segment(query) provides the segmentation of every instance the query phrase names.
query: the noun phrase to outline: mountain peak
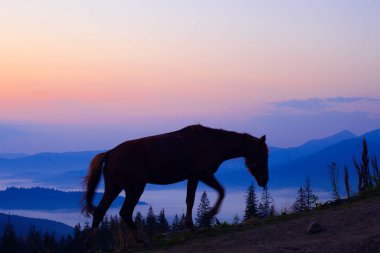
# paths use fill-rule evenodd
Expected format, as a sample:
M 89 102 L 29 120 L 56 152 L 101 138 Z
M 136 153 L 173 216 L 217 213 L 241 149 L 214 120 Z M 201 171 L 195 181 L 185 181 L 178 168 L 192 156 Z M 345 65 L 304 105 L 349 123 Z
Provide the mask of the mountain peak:
M 348 130 L 344 130 L 335 134 L 324 138 L 312 140 L 309 141 L 300 146 L 300 147 L 304 148 L 321 149 L 330 145 L 349 139 L 357 137 L 358 136 Z
M 342 131 L 341 131 L 337 133 L 336 134 L 331 136 L 331 137 L 334 136 L 340 136 L 353 137 L 351 138 L 357 137 L 357 135 L 348 130 L 344 130 Z

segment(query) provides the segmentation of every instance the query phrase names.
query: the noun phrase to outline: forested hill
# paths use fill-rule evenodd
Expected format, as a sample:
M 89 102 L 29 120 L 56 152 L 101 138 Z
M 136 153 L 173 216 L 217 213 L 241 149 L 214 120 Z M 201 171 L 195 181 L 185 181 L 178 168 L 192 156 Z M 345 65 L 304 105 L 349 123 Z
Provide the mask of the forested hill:
M 75 209 L 80 210 L 80 202 L 83 195 L 83 192 L 78 191 L 74 192 L 69 192 L 61 191 L 53 189 L 37 187 L 33 188 L 20 188 L 10 187 L 3 191 L 0 191 L 0 209 L 14 209 L 37 210 L 47 210 L 70 209 Z M 112 204 L 116 206 L 121 206 L 123 201 L 124 201 L 124 197 L 119 196 Z M 99 201 L 102 195 L 101 193 L 97 193 L 95 197 L 95 204 Z M 142 205 L 147 204 L 143 202 L 140 202 L 137 204 Z
M 59 240 L 62 236 L 66 236 L 73 233 L 73 228 L 63 223 L 45 219 L 41 219 L 31 218 L 14 215 L 0 213 L 0 237 L 2 237 L 4 232 L 4 228 L 10 221 L 17 236 L 22 236 L 25 238 L 33 226 L 37 232 L 43 235 L 45 233 L 54 234 L 55 238 Z

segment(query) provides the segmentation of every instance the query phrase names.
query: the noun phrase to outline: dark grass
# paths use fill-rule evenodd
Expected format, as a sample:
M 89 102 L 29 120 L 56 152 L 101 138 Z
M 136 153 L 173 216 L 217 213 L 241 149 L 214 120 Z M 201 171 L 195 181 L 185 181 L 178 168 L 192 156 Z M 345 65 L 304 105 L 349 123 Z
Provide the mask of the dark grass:
M 209 228 L 198 228 L 191 230 L 187 230 L 172 232 L 164 234 L 158 234 L 153 237 L 148 247 L 142 246 L 133 249 L 129 249 L 124 252 L 142 252 L 161 249 L 166 249 L 175 245 L 180 245 L 196 239 L 201 239 L 245 231 L 271 224 L 277 224 L 304 217 L 312 216 L 324 211 L 339 208 L 346 208 L 357 202 L 364 201 L 371 201 L 376 197 L 380 196 L 380 187 L 376 187 L 365 192 L 362 192 L 349 198 L 335 201 L 329 201 L 323 204 L 321 204 L 312 210 L 305 212 L 301 212 L 277 215 L 263 219 L 253 219 L 243 223 L 235 224 L 222 223 Z

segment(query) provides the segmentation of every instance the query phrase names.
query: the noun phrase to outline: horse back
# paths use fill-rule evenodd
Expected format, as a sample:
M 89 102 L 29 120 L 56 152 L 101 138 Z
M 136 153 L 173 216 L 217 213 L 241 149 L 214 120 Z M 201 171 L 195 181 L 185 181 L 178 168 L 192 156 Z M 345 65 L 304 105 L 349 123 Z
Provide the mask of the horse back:
M 110 151 L 109 160 L 110 170 L 115 170 L 122 178 L 126 178 L 143 181 L 149 183 L 168 184 L 178 182 L 195 175 L 203 169 L 207 168 L 209 163 L 216 158 L 213 152 L 214 149 L 212 139 L 206 134 L 189 127 L 178 131 L 127 141 L 119 145 Z

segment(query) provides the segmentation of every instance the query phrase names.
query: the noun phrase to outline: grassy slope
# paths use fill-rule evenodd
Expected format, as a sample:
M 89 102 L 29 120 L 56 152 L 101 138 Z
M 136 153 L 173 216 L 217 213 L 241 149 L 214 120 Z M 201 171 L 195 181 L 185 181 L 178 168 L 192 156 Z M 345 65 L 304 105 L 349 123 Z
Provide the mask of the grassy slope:
M 140 250 L 154 252 L 269 252 L 380 252 L 380 195 L 377 191 L 370 194 L 338 203 L 326 204 L 311 212 L 299 214 L 283 215 L 268 219 L 232 226 L 222 226 L 206 230 L 190 231 L 172 234 L 161 238 L 154 248 Z M 313 221 L 320 223 L 325 231 L 312 235 L 306 234 L 306 227 Z

